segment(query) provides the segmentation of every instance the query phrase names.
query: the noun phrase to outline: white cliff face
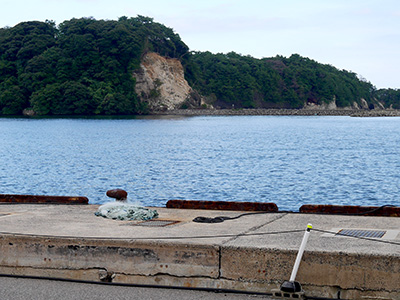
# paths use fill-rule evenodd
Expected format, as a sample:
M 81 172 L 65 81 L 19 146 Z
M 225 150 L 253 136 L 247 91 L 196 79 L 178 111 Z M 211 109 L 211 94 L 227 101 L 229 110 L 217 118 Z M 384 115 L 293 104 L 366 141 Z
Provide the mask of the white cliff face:
M 306 103 L 306 106 L 305 104 L 304 109 L 321 110 L 336 110 L 337 108 L 336 101 L 335 96 L 330 103 L 324 103 L 320 105 L 313 103 Z
M 369 106 L 368 105 L 367 101 L 364 99 L 362 97 L 360 103 L 361 101 L 361 108 L 364 109 L 368 109 Z
M 136 78 L 136 85 L 135 90 L 140 99 L 147 102 L 150 110 L 169 110 L 179 108 L 188 99 L 189 99 L 192 92 L 192 89 L 184 78 L 184 71 L 183 67 L 178 59 L 162 57 L 156 53 L 146 53 L 143 58 L 139 70 L 134 73 L 134 77 Z
M 350 110 L 354 109 L 357 110 L 361 110 L 361 109 L 365 110 L 370 108 L 367 101 L 361 97 L 359 105 L 355 100 L 352 105 L 352 106 L 338 108 L 336 104 L 336 97 L 334 96 L 331 102 L 327 103 L 324 103 L 320 105 L 310 102 L 312 103 L 306 103 L 304 107 L 304 109 L 320 110 Z M 385 109 L 384 105 L 375 99 L 374 101 L 374 105 L 376 109 Z

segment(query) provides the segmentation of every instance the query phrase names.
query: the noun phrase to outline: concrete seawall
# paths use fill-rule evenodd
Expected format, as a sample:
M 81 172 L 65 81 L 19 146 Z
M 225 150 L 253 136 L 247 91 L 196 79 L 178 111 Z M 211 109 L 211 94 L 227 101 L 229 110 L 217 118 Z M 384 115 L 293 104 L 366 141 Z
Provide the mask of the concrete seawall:
M 264 115 L 297 116 L 342 116 L 365 117 L 396 117 L 400 116 L 400 110 L 389 109 L 383 110 L 374 110 L 336 109 L 332 110 L 320 109 L 182 109 L 180 110 L 154 111 L 150 113 L 154 115 L 171 115 L 194 116 L 208 115 L 213 116 L 225 116 L 248 115 Z
M 123 283 L 184 287 L 242 290 L 246 291 L 269 293 L 289 277 L 307 222 L 314 225 L 296 280 L 301 283 L 307 296 L 347 299 L 400 299 L 400 218 L 386 217 L 366 217 L 289 213 L 270 213 L 246 216 L 216 224 L 192 223 L 193 218 L 200 216 L 237 216 L 242 212 L 156 208 L 159 213 L 159 223 L 130 221 L 117 221 L 94 216 L 97 205 L 78 206 L 56 205 L 0 204 L 0 273 Z M 340 229 L 354 229 L 384 232 L 382 237 L 369 240 L 333 235 Z

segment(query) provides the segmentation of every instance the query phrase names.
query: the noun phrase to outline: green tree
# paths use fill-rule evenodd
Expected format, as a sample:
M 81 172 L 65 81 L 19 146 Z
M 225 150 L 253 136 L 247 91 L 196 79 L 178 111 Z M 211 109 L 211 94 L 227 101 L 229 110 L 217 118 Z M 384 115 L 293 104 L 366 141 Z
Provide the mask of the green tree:
M 149 112 L 146 104 L 140 101 L 135 92 L 135 80 L 132 73 L 140 67 L 141 57 L 147 52 L 154 51 L 165 57 L 176 58 L 182 62 L 188 82 L 201 94 L 212 100 L 214 105 L 223 108 L 250 108 L 254 107 L 291 108 L 300 108 L 308 103 L 323 104 L 335 100 L 338 107 L 350 106 L 365 99 L 371 108 L 379 101 L 387 106 L 400 107 L 399 91 L 390 89 L 378 90 L 369 82 L 352 72 L 338 69 L 330 65 L 321 64 L 311 59 L 294 54 L 289 57 L 278 56 L 270 58 L 257 59 L 250 56 L 244 56 L 234 52 L 213 54 L 209 52 L 190 52 L 188 47 L 174 30 L 145 16 L 138 16 L 134 18 L 122 17 L 116 21 L 98 20 L 91 18 L 74 18 L 56 26 L 53 21 L 39 22 L 23 22 L 13 27 L 0 28 L 0 114 L 21 114 L 25 108 L 33 108 L 38 114 L 141 114 Z

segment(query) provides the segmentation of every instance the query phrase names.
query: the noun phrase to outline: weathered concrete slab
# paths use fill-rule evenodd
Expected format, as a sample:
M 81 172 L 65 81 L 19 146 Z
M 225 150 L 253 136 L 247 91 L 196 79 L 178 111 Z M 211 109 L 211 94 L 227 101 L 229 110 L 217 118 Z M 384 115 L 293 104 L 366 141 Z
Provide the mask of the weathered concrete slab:
M 356 299 L 363 297 L 374 297 L 378 294 L 398 299 L 400 295 L 400 222 L 399 218 L 373 217 L 359 217 L 294 214 L 282 214 L 282 217 L 254 231 L 254 233 L 293 230 L 306 227 L 307 223 L 312 223 L 316 229 L 327 231 L 339 228 L 351 228 L 388 231 L 396 234 L 387 239 L 376 239 L 377 241 L 359 239 L 334 235 L 312 230 L 310 236 L 297 278 L 302 284 L 309 296 L 318 296 L 322 294 L 331 298 Z M 221 251 L 221 277 L 233 280 L 240 280 L 239 274 L 249 280 L 273 282 L 279 283 L 289 278 L 303 234 L 295 233 L 276 235 L 263 235 L 256 239 L 245 237 L 239 237 L 226 243 Z
M 259 218 L 239 218 L 233 223 L 225 222 L 218 225 L 212 224 L 203 224 L 191 222 L 196 217 L 205 215 L 212 217 L 221 216 L 237 216 L 243 212 L 221 211 L 184 210 L 156 208 L 160 215 L 158 220 L 164 220 L 179 221 L 175 224 L 163 227 L 139 226 L 141 222 L 133 221 L 118 221 L 95 216 L 94 214 L 98 207 L 97 205 L 78 206 L 56 205 L 0 205 L 0 227 L 0 232 L 6 232 L 37 235 L 48 235 L 62 237 L 70 237 L 74 238 L 85 237 L 117 239 L 140 239 L 147 238 L 149 242 L 168 237 L 170 243 L 212 245 L 221 243 L 250 230 L 255 226 L 262 226 L 267 222 L 273 222 L 281 214 L 266 214 Z M 207 236 L 211 238 L 191 239 L 190 236 Z M 215 235 L 231 235 L 232 237 L 215 237 Z M 181 237 L 189 237 L 184 239 Z
M 148 276 L 153 276 L 159 274 L 165 274 L 184 277 L 190 274 L 212 278 L 217 278 L 219 274 L 219 248 L 214 246 L 188 245 L 177 247 L 173 244 L 165 243 L 122 240 L 101 240 L 77 238 L 57 238 L 26 236 L 2 235 L 0 247 L 1 254 L 0 263 L 1 267 L 30 268 L 40 270 L 44 269 L 88 270 L 106 270 L 107 272 Z
M 242 246 L 258 248 L 271 248 L 291 250 L 298 250 L 304 232 L 295 232 L 291 233 L 290 231 L 301 230 L 306 228 L 308 223 L 312 224 L 314 229 L 311 233 L 307 246 L 307 251 L 337 252 L 385 255 L 400 254 L 400 247 L 396 245 L 392 245 L 385 243 L 372 243 L 371 241 L 340 236 L 340 237 L 316 231 L 319 230 L 330 231 L 337 228 L 346 229 L 357 228 L 357 229 L 393 231 L 395 233 L 389 241 L 400 243 L 400 218 L 382 217 L 359 217 L 355 216 L 325 215 L 290 213 L 286 214 L 282 213 L 272 222 L 267 222 L 262 226 L 253 230 L 252 233 L 263 233 L 289 231 L 289 233 L 281 234 L 262 235 L 257 238 L 239 237 L 225 245 L 234 246 Z M 250 216 L 249 219 L 254 219 L 254 216 Z M 385 238 L 376 240 L 387 240 Z
M 40 205 L 0 204 L 0 273 L 23 275 L 30 275 L 128 283 L 243 290 L 259 292 L 269 292 L 288 279 L 307 224 L 311 222 L 316 230 L 312 230 L 300 268 L 296 279 L 301 283 L 308 296 L 326 297 L 346 299 L 400 299 L 400 219 L 387 217 L 364 217 L 320 215 L 316 214 L 272 213 L 244 216 L 238 219 L 212 224 L 192 223 L 195 217 L 237 216 L 243 212 L 168 209 L 157 208 L 161 220 L 174 221 L 168 226 L 162 227 L 140 226 L 139 222 L 110 220 L 94 216 L 97 206 Z M 389 243 L 335 236 L 324 231 L 353 228 L 391 232 L 379 240 Z

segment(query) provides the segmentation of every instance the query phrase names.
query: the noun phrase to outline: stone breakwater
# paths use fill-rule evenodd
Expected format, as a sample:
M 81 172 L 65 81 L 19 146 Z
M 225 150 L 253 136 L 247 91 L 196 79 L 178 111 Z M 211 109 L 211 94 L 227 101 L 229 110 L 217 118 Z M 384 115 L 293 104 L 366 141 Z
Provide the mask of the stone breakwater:
M 322 110 L 320 109 L 316 110 L 308 109 L 176 109 L 178 110 L 156 111 L 151 112 L 152 115 L 171 115 L 194 116 L 201 116 L 205 115 L 210 116 L 225 116 L 258 115 L 270 115 L 293 116 L 341 116 L 364 117 L 400 117 L 400 110 L 360 110 L 344 109 Z

